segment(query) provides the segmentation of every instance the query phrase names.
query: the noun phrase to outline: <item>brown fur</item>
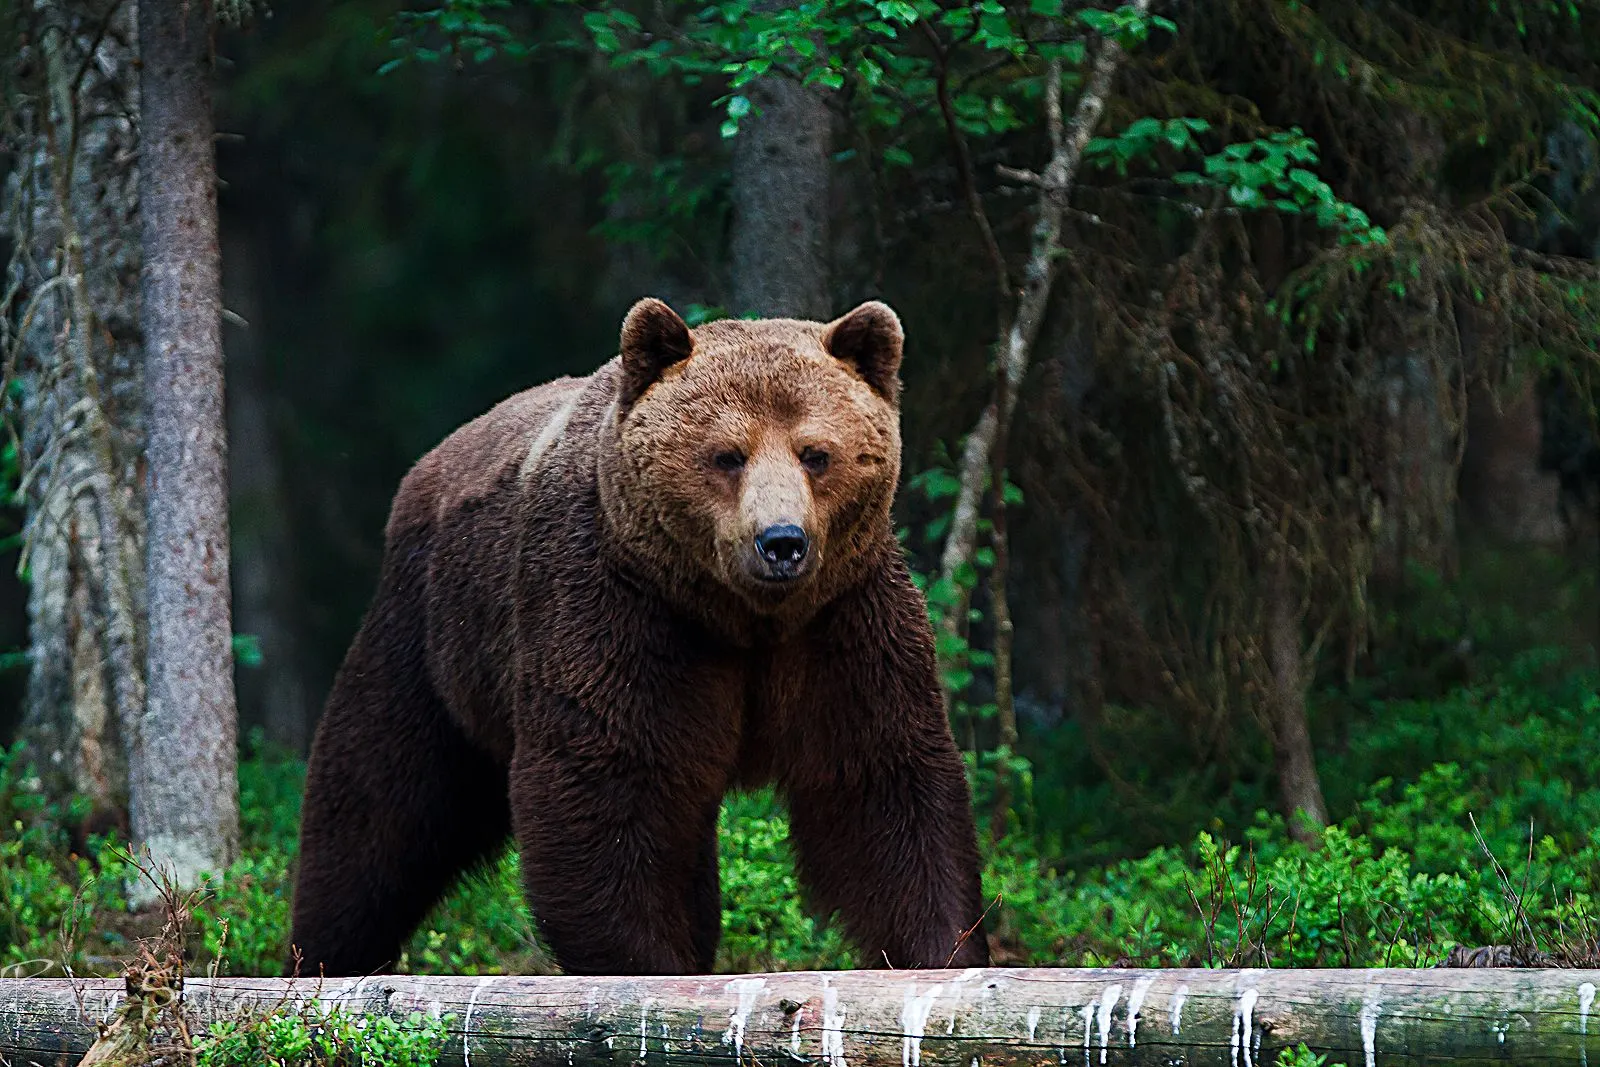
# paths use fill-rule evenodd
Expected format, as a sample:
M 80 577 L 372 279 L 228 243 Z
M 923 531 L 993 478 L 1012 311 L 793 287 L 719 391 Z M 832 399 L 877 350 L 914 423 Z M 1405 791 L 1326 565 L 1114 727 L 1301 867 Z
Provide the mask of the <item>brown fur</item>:
M 664 303 L 642 300 L 625 321 L 620 356 L 588 378 L 559 380 L 515 396 L 452 435 L 408 473 L 393 504 L 379 592 L 339 674 L 314 746 L 308 778 L 293 937 L 310 973 L 364 974 L 394 961 L 401 940 L 463 869 L 493 854 L 510 832 L 519 844 L 530 907 L 565 970 L 592 973 L 690 973 L 710 970 L 720 932 L 715 816 L 727 790 L 773 783 L 787 802 L 801 874 L 817 905 L 840 914 L 869 964 L 914 967 L 986 963 L 983 934 L 958 940 L 980 917 L 978 861 L 966 782 L 938 697 L 931 630 L 888 523 L 900 458 L 897 399 L 901 328 L 889 308 L 871 303 L 832 324 L 779 320 L 713 323 L 691 332 Z M 802 526 L 811 544 L 802 576 L 783 583 L 759 581 L 753 536 L 776 522 Z M 737 451 L 744 468 L 725 470 L 716 457 Z

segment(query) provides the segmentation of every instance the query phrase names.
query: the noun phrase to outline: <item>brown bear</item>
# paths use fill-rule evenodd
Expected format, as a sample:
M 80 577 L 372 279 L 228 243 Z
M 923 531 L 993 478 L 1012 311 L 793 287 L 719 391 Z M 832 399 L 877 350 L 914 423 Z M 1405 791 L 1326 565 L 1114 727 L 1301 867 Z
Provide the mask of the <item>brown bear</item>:
M 531 910 L 563 969 L 570 973 L 707 973 L 721 932 L 716 822 L 724 793 L 772 783 L 787 804 L 800 874 L 816 906 L 839 915 L 868 965 L 914 967 L 985 965 L 978 858 L 967 780 L 940 703 L 931 628 L 890 526 L 899 469 L 898 376 L 904 334 L 893 310 L 873 301 L 828 324 L 797 320 L 719 321 L 692 330 L 663 302 L 645 299 L 628 312 L 618 356 L 587 378 L 564 378 L 516 395 L 448 437 L 405 476 L 392 507 L 378 591 L 336 680 L 309 759 L 292 936 L 303 974 L 364 975 L 394 963 L 403 940 L 452 881 L 515 837 Z

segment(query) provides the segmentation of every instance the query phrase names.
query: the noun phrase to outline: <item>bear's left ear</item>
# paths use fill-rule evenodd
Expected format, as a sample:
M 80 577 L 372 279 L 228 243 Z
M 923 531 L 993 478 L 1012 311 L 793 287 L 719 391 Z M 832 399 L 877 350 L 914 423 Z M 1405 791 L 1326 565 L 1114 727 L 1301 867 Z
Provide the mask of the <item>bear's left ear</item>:
M 637 302 L 629 311 L 622 326 L 620 348 L 622 375 L 619 397 L 623 409 L 631 407 L 648 388 L 658 380 L 667 368 L 689 357 L 693 348 L 693 341 L 686 323 L 663 300 L 646 298 Z
M 891 402 L 897 402 L 899 390 L 898 370 L 902 359 L 904 335 L 900 320 L 894 311 L 885 304 L 877 301 L 868 301 L 830 324 L 823 331 L 822 344 L 833 356 L 852 365 L 872 389 Z

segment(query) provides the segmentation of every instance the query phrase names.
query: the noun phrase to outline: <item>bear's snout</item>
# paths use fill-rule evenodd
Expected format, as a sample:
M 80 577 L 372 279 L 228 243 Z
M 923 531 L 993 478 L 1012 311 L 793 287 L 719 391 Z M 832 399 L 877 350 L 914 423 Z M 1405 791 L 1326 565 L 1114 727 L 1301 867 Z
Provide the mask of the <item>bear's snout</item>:
M 758 576 L 767 581 L 785 581 L 798 577 L 804 570 L 811 542 L 806 533 L 800 526 L 790 523 L 771 525 L 756 535 L 754 542 L 763 572 Z

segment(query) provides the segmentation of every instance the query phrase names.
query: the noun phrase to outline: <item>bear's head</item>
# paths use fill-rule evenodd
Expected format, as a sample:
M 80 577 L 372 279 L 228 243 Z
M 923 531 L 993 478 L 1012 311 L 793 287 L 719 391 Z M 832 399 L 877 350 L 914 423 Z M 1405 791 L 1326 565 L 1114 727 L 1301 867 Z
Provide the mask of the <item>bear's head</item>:
M 717 321 L 692 330 L 664 302 L 646 298 L 633 307 L 623 322 L 614 443 L 615 494 L 635 552 L 701 587 L 709 577 L 758 614 L 778 614 L 801 604 L 818 605 L 858 573 L 864 558 L 890 536 L 889 512 L 900 469 L 898 394 L 903 334 L 898 316 L 883 303 L 868 302 L 829 324 L 795 320 Z

